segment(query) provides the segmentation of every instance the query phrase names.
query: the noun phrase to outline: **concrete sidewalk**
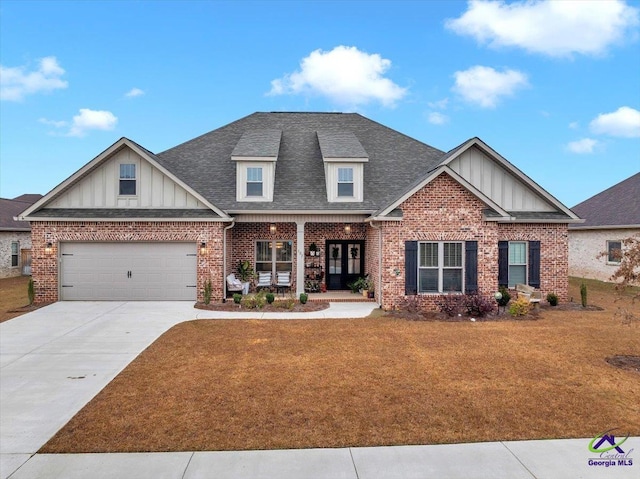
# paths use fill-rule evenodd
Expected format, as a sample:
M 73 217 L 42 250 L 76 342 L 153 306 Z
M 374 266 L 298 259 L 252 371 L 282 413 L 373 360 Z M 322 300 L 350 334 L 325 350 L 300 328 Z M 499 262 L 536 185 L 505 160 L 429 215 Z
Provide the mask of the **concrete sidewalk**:
M 623 478 L 640 477 L 640 466 L 589 466 L 588 439 L 514 442 L 427 446 L 227 452 L 197 452 L 130 454 L 71 454 L 57 455 L 35 454 L 49 439 L 143 350 L 173 325 L 191 319 L 261 318 L 266 319 L 343 318 L 365 317 L 376 307 L 376 303 L 332 303 L 328 310 L 311 313 L 229 313 L 195 310 L 191 302 L 61 302 L 0 324 L 0 479 L 111 478 L 358 478 L 489 477 L 522 478 L 608 477 Z M 640 438 L 630 438 L 625 444 L 625 450 L 633 460 L 633 449 L 640 450 Z

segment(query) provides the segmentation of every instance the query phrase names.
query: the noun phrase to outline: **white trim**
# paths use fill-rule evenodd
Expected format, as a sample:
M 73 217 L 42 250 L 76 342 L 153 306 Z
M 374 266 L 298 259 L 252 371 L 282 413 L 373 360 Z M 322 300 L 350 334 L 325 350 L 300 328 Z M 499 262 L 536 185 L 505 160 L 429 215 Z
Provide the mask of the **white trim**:
M 277 156 L 252 157 L 246 156 L 237 156 L 232 155 L 231 158 L 234 161 L 245 162 L 243 161 L 250 162 L 276 162 L 277 160 Z
M 340 163 L 342 162 L 325 162 L 325 173 L 326 181 L 327 201 L 331 203 L 360 203 L 363 201 L 364 179 L 364 170 L 362 162 Z M 338 172 L 340 168 L 351 169 L 352 171 L 353 196 L 338 196 L 338 181 L 339 177 Z
M 583 226 L 573 227 L 569 228 L 569 232 L 574 231 L 602 230 L 606 230 L 629 229 L 639 229 L 640 225 L 608 225 L 606 226 Z M 583 223 L 586 220 L 582 220 Z
M 38 221 L 38 219 L 30 218 L 29 215 L 45 206 L 52 201 L 67 189 L 89 173 L 98 166 L 123 148 L 128 147 L 189 193 L 217 214 L 228 221 L 232 221 L 225 212 L 218 208 L 165 168 L 148 155 L 145 151 L 129 139 L 123 137 L 105 150 L 53 189 L 21 214 L 18 219 L 30 221 Z
M 27 221 L 36 222 L 45 222 L 49 221 L 62 222 L 232 222 L 233 218 L 186 218 L 182 217 L 178 218 L 165 218 L 143 217 L 134 217 L 100 218 L 89 218 L 49 217 L 30 217 Z
M 236 165 L 236 201 L 241 202 L 272 202 L 273 200 L 275 177 L 275 162 L 238 162 Z M 247 195 L 248 171 L 249 168 L 260 168 L 262 177 L 262 196 L 253 196 Z

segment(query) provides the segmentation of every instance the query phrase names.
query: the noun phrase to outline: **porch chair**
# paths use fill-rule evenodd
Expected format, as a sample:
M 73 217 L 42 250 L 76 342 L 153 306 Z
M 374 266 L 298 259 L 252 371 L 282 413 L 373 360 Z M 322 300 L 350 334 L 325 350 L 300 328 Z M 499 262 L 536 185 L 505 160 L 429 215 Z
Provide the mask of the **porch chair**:
M 238 292 L 242 294 L 247 294 L 249 289 L 249 282 L 242 283 L 239 279 L 238 280 L 233 272 L 226 277 L 227 285 L 227 293 L 236 293 Z
M 277 272 L 276 275 L 277 279 L 276 284 L 277 291 L 283 295 L 285 291 L 291 288 L 291 272 Z
M 271 273 L 269 272 L 259 272 L 258 275 L 258 281 L 256 285 L 256 289 L 258 290 L 261 288 L 265 288 L 270 289 L 272 285 L 271 277 Z

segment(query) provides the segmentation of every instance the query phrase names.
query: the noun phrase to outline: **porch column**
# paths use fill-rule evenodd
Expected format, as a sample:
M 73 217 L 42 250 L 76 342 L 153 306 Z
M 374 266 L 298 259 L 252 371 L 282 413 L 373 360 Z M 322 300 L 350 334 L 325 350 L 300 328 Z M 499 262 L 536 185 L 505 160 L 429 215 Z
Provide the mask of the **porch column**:
M 297 229 L 296 246 L 297 244 L 296 267 L 296 296 L 298 296 L 304 292 L 305 266 L 304 268 L 305 256 L 305 242 L 304 237 L 305 221 L 298 220 L 296 221 Z

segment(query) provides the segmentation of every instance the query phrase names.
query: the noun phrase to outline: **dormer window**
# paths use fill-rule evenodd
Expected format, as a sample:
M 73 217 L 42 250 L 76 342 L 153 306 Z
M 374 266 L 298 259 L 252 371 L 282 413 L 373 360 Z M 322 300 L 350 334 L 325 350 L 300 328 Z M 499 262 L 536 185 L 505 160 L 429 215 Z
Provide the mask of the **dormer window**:
M 327 198 L 328 202 L 364 202 L 364 164 L 368 162 L 368 155 L 359 141 L 353 133 L 346 131 L 318 131 L 317 136 L 324 164 Z
M 232 153 L 231 158 L 236 164 L 236 201 L 241 202 L 269 202 L 273 201 L 276 165 L 282 132 L 274 129 L 267 129 L 263 130 L 252 130 L 245 132 L 239 140 Z
M 262 167 L 247 167 L 246 197 L 263 197 L 263 182 Z
M 119 195 L 124 196 L 132 196 L 136 195 L 136 164 L 120 164 L 119 167 L 120 168 L 119 175 Z
M 353 167 L 338 167 L 337 190 L 337 196 L 340 198 L 346 197 L 351 198 L 354 196 L 354 182 Z

